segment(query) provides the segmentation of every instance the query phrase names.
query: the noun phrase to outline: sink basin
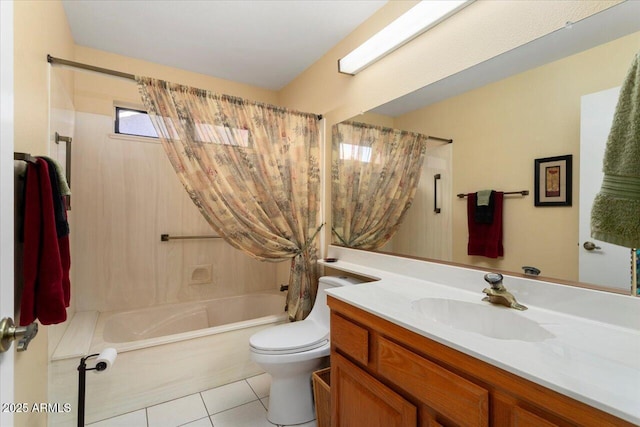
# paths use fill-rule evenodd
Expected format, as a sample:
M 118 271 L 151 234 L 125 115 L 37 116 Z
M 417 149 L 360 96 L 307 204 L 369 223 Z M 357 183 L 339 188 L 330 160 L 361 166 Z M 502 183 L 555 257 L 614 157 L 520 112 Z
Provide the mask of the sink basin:
M 525 317 L 519 312 L 506 307 L 441 298 L 424 298 L 412 302 L 412 310 L 438 323 L 457 329 L 493 338 L 505 340 L 515 340 L 533 342 L 542 341 L 555 336 L 537 323 Z

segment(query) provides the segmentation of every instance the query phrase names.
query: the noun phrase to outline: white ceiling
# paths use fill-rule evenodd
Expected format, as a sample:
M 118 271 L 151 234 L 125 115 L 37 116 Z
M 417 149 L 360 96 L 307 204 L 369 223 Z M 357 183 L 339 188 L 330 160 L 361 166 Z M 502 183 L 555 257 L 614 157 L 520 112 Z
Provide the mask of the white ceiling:
M 63 0 L 64 9 L 76 44 L 135 58 L 273 90 L 281 89 L 317 60 L 385 4 L 386 0 L 189 0 L 176 1 L 162 0 Z

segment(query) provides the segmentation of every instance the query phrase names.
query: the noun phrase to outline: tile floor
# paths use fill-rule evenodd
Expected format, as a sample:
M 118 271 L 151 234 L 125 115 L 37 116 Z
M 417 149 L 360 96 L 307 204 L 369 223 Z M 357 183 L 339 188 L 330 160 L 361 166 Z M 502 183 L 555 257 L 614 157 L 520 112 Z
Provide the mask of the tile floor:
M 124 414 L 88 425 L 88 427 L 226 427 L 275 427 L 266 420 L 270 382 L 270 378 L 267 373 L 236 382 L 129 413 Z M 298 427 L 317 427 L 314 421 Z

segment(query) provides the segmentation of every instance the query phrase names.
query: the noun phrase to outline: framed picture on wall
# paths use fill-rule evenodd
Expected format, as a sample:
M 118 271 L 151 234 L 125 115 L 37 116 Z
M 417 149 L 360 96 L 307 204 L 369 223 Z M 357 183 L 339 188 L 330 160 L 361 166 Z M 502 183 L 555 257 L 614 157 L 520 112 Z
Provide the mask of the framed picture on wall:
M 534 170 L 535 206 L 572 206 L 572 155 L 561 156 L 535 159 Z

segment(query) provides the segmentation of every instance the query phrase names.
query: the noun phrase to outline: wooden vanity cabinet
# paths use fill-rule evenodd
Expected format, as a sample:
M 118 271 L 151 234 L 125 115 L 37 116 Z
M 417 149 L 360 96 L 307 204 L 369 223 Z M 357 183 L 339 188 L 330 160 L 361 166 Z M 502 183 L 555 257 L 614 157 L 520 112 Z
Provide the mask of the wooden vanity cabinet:
M 437 427 L 442 426 L 480 427 L 491 426 L 500 427 L 633 426 L 630 423 L 436 342 L 348 304 L 329 296 L 328 303 L 331 310 L 331 391 L 332 427 Z
M 335 392 L 341 396 L 340 400 L 336 402 L 339 422 L 332 425 L 351 426 L 386 427 L 417 426 L 417 407 L 410 402 L 339 354 L 335 354 L 332 358 L 332 397 Z

